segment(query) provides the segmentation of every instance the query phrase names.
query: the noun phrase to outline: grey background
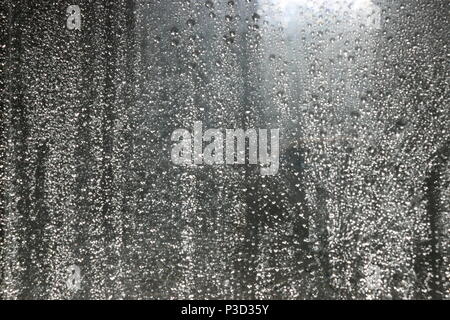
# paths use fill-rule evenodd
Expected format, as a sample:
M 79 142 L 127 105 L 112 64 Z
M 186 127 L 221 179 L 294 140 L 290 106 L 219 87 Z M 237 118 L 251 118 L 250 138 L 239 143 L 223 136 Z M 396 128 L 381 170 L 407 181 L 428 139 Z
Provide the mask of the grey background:
M 263 10 L 259 1 L 133 1 L 46 1 L 4 0 L 1 13 L 0 171 L 1 297 L 5 299 L 199 299 L 248 298 L 269 299 L 449 299 L 449 287 L 449 75 L 448 60 L 449 2 L 433 0 L 375 1 L 380 17 L 380 28 L 351 18 L 353 9 L 345 3 L 332 10 L 324 6 L 311 10 L 292 5 L 279 14 L 273 5 Z M 177 128 L 191 128 L 196 119 L 209 128 L 281 128 L 281 166 L 278 176 L 262 178 L 256 166 L 175 167 L 170 161 L 170 134 Z M 82 12 L 82 31 L 66 29 L 66 7 L 78 3 Z M 80 266 L 82 278 L 80 291 L 69 290 L 66 284 L 70 265 Z

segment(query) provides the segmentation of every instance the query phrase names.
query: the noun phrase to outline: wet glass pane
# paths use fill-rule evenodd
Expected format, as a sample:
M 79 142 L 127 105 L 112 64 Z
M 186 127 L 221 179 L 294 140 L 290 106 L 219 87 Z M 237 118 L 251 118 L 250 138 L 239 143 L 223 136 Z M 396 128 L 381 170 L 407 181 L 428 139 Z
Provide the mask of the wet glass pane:
M 449 235 L 450 175 L 449 163 L 450 119 L 449 86 L 449 1 L 443 0 L 118 0 L 7 1 L 1 14 L 0 169 L 0 296 L 5 299 L 450 299 Z

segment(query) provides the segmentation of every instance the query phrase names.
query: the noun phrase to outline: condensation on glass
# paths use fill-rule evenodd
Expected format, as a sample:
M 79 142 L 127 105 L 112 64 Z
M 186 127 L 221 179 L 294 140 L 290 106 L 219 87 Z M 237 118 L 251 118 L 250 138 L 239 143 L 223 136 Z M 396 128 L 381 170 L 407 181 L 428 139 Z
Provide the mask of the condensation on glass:
M 0 16 L 2 30 L 0 91 L 0 211 L 1 297 L 5 299 L 106 299 L 111 298 L 148 299 L 252 299 L 450 299 L 449 282 L 449 77 L 448 58 L 449 2 L 445 0 L 169 0 L 62 1 L 8 1 Z M 176 165 L 171 162 L 171 133 L 180 128 L 192 129 L 197 120 L 206 128 L 231 129 L 279 129 L 280 164 L 276 175 L 261 176 L 259 165 Z

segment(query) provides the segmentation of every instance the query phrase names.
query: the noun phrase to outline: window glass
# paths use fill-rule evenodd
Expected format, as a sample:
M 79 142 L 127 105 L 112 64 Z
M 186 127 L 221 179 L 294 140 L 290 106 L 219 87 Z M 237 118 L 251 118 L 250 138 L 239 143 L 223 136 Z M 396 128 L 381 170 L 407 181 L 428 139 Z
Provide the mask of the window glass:
M 2 31 L 0 93 L 0 236 L 1 298 L 301 299 L 449 299 L 449 114 L 448 56 L 449 4 L 448 0 L 164 0 L 65 1 L 9 1 L 0 21 Z

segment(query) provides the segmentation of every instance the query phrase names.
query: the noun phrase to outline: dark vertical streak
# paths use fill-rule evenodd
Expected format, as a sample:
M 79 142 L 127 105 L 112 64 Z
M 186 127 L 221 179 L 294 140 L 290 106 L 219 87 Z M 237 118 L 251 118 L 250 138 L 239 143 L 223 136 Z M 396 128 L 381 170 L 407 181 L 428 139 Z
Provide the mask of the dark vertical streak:
M 244 172 L 244 185 L 247 190 L 244 195 L 244 200 L 246 205 L 245 212 L 245 223 L 242 227 L 243 240 L 240 244 L 236 266 L 239 278 L 238 292 L 238 298 L 245 299 L 256 299 L 257 273 L 257 264 L 259 245 L 259 232 L 261 225 L 261 213 L 258 208 L 259 203 L 254 196 L 261 190 L 258 190 L 259 181 L 258 174 L 252 166 L 245 165 Z M 246 28 L 246 22 L 240 22 L 238 29 L 243 30 L 241 35 L 242 39 L 236 46 L 239 56 L 241 75 L 243 79 L 243 91 L 241 113 L 241 120 L 240 124 L 241 128 L 245 130 L 250 128 L 252 123 L 250 117 L 246 111 L 252 111 L 252 98 L 255 94 L 256 89 L 253 85 L 254 77 L 250 70 L 250 65 L 252 58 L 252 52 L 250 48 L 250 44 L 253 39 Z M 242 10 L 246 17 L 252 10 L 244 6 Z M 248 6 L 256 6 L 255 3 Z M 248 155 L 248 148 L 246 152 Z
M 28 223 L 30 215 L 31 205 L 29 196 L 31 192 L 31 178 L 28 173 L 31 165 L 29 157 L 28 138 L 30 134 L 30 130 L 28 122 L 28 111 L 24 103 L 24 93 L 23 66 L 25 65 L 24 56 L 24 31 L 27 20 L 23 2 L 19 2 L 13 6 L 11 19 L 13 24 L 11 47 L 12 54 L 11 79 L 11 92 L 13 93 L 11 99 L 11 127 L 13 131 L 14 142 L 14 155 L 15 163 L 14 167 L 16 174 L 12 181 L 16 188 L 17 192 L 17 210 L 20 217 L 20 227 L 26 230 L 30 227 Z M 30 298 L 32 277 L 30 268 L 32 264 L 30 260 L 30 237 L 29 233 L 25 231 L 26 238 L 23 244 L 18 247 L 18 257 L 19 261 L 25 268 L 23 273 L 21 291 L 18 298 Z
M 443 254 L 441 249 L 442 243 L 442 234 L 441 229 L 442 223 L 441 216 L 442 208 L 440 204 L 441 196 L 440 185 L 441 187 L 441 179 L 445 165 L 448 160 L 449 154 L 450 146 L 447 142 L 444 146 L 439 149 L 436 155 L 437 162 L 425 180 L 426 190 L 426 196 L 427 202 L 426 209 L 429 223 L 430 241 L 429 240 L 430 251 L 426 261 L 431 267 L 431 278 L 429 283 L 430 293 L 430 297 L 433 299 L 442 299 L 444 296 L 444 286 L 443 282 L 445 277 L 443 267 Z
M 131 169 L 130 165 L 133 154 L 133 137 L 132 133 L 134 129 L 132 122 L 125 123 L 124 133 L 125 149 L 123 150 L 124 158 L 124 168 L 125 172 L 123 196 L 120 213 L 121 211 L 123 222 L 122 239 L 123 245 L 121 254 L 125 264 L 129 266 L 129 269 L 133 269 L 132 260 L 128 251 L 133 235 L 130 218 L 131 214 L 131 206 L 132 194 L 129 187 L 131 184 Z M 126 85 L 126 95 L 124 99 L 125 107 L 125 112 L 128 112 L 135 101 L 136 97 L 134 90 L 134 86 L 136 79 L 134 72 L 135 45 L 136 27 L 135 17 L 136 11 L 134 0 L 126 0 L 126 12 L 125 16 L 126 32 L 126 69 L 125 73 Z M 133 279 L 127 274 L 124 280 L 124 288 L 127 294 L 132 294 L 134 285 Z

